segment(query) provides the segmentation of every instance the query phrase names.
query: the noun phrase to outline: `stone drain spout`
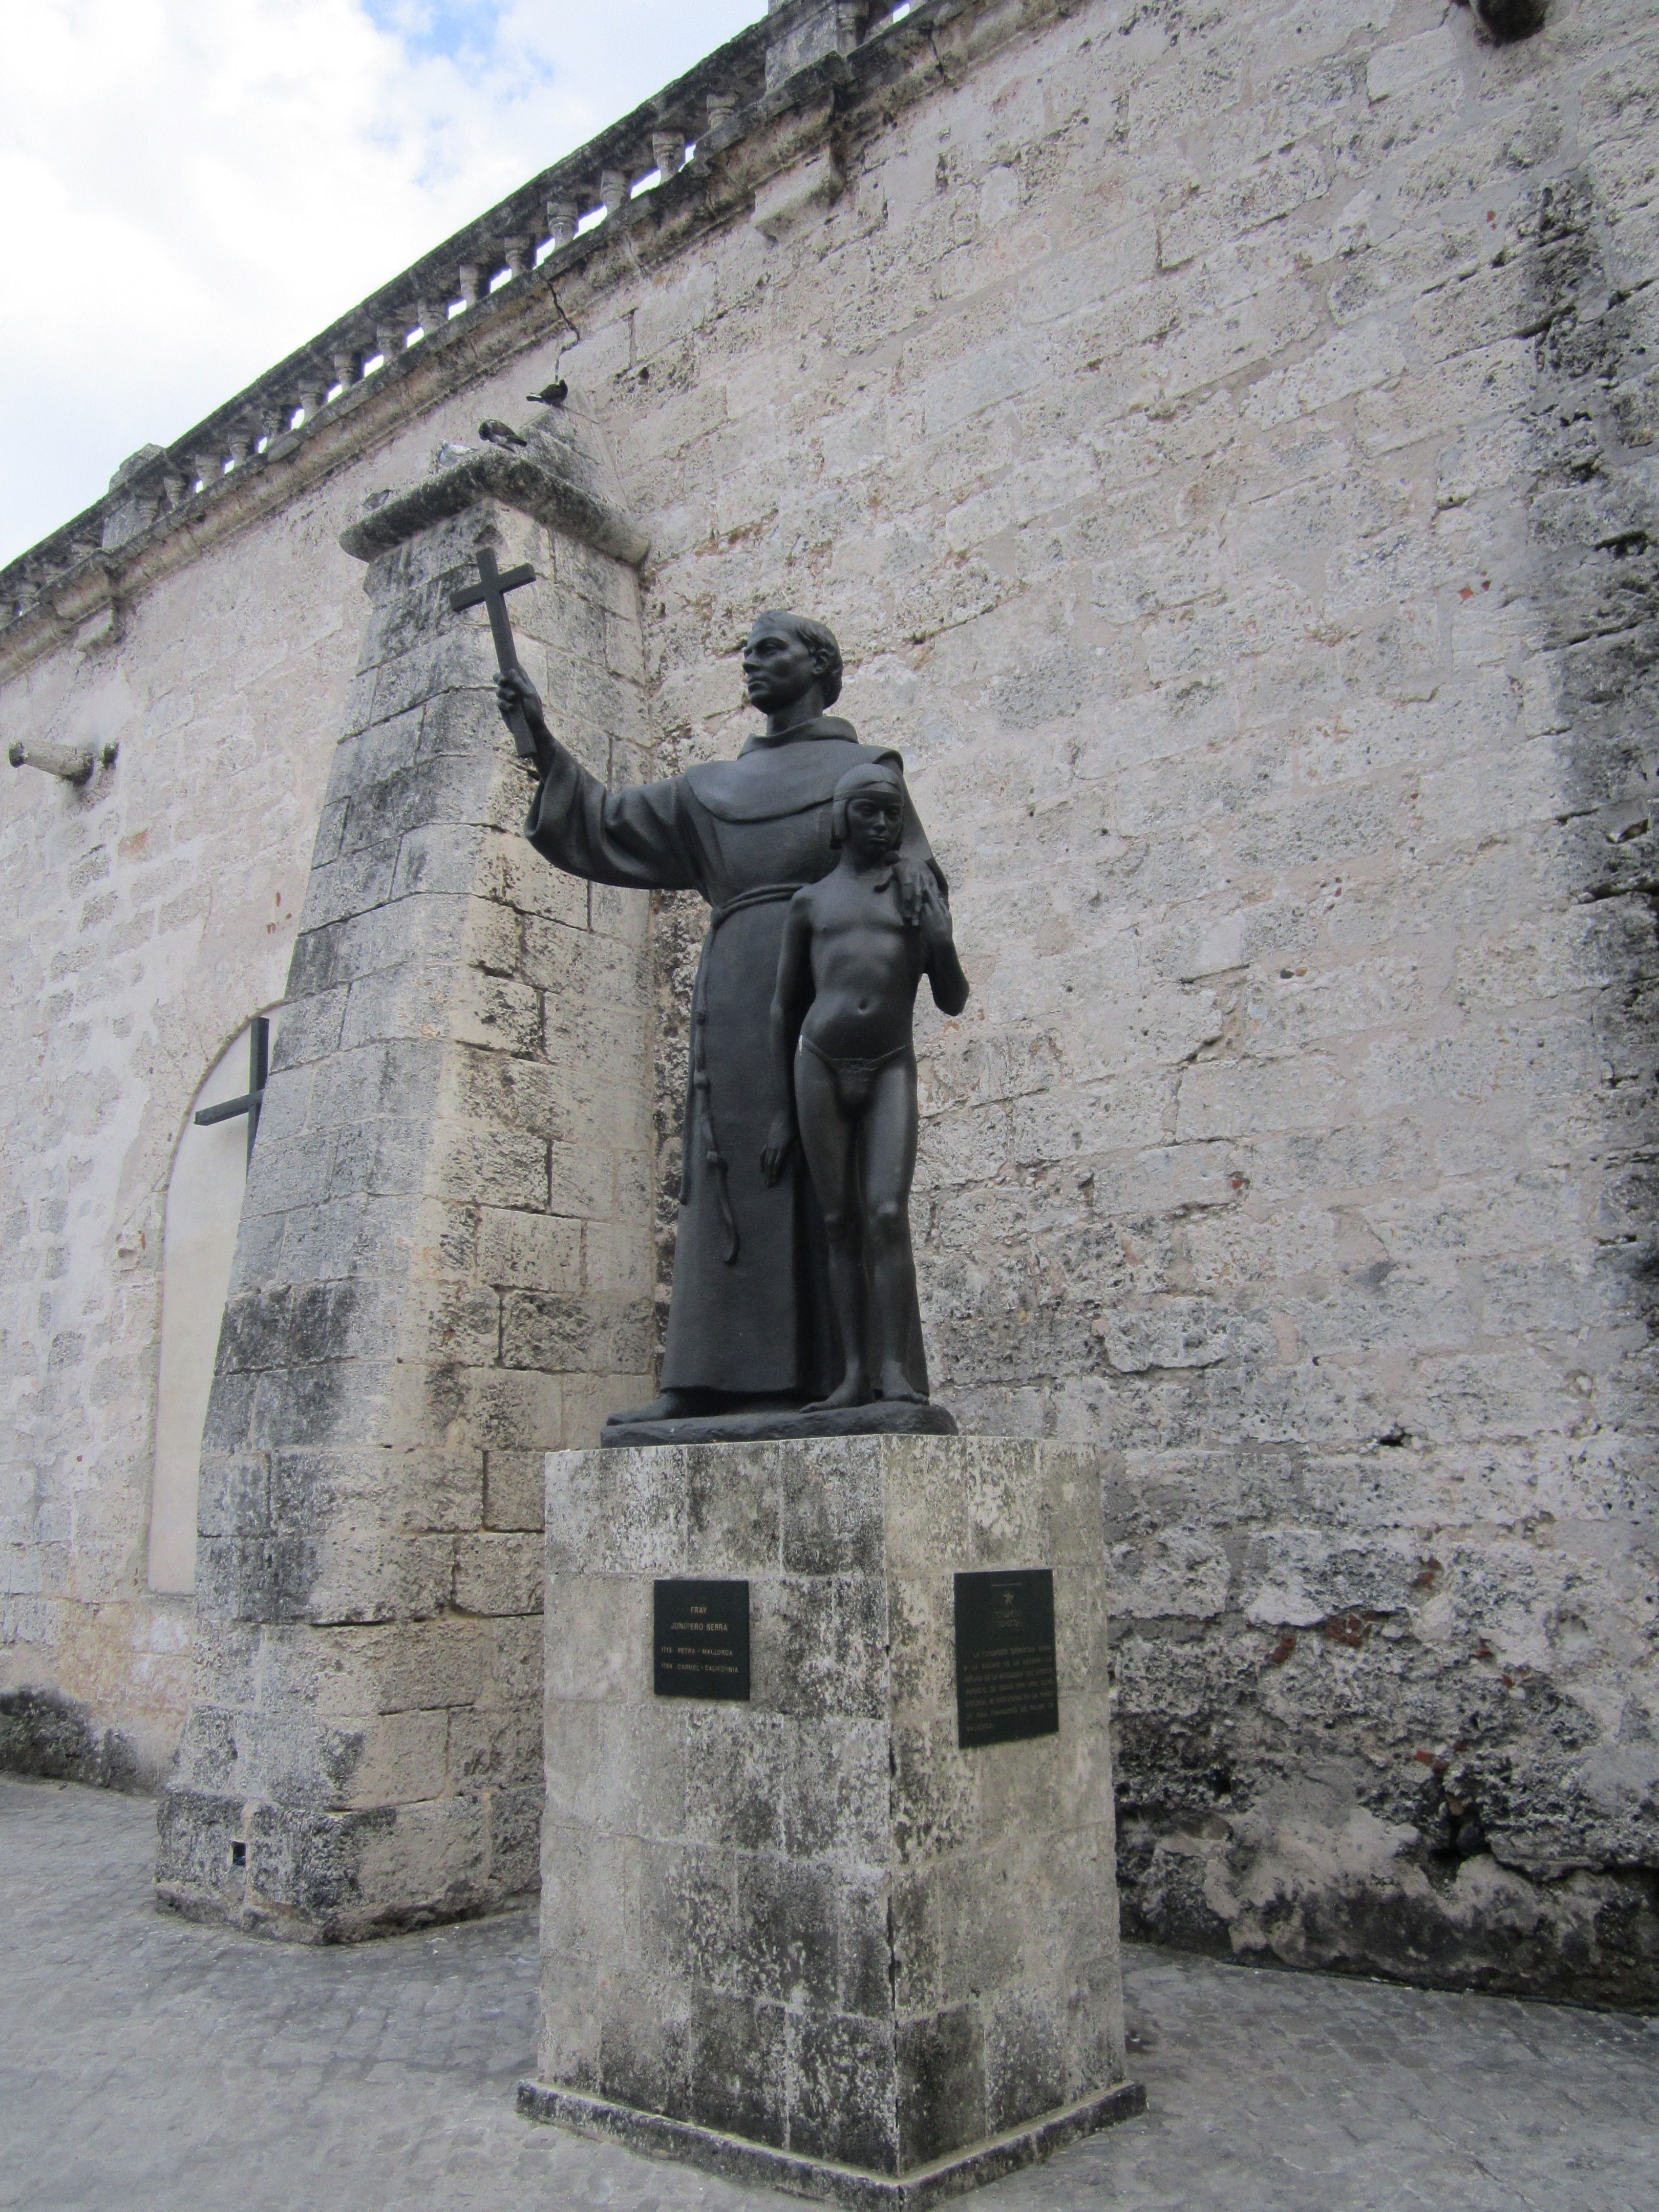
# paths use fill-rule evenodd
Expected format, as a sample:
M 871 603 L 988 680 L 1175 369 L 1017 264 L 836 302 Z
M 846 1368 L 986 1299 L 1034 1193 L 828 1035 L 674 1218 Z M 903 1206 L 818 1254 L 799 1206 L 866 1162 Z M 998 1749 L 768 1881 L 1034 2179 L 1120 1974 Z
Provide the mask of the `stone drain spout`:
M 7 755 L 13 768 L 31 766 L 56 775 L 74 785 L 82 787 L 89 781 L 99 762 L 107 768 L 114 763 L 119 747 L 111 742 L 96 750 L 90 744 L 61 745 L 44 738 L 13 742 Z

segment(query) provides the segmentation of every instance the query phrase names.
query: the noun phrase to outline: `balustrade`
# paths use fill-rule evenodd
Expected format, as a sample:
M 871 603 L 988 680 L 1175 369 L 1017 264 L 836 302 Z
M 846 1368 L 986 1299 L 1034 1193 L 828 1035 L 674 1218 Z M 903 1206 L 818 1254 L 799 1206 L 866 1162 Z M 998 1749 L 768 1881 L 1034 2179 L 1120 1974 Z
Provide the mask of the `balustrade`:
M 428 337 L 446 325 L 449 319 L 450 302 L 457 295 L 456 286 L 450 277 L 446 275 L 430 278 L 416 295 L 416 313 L 422 334 Z
M 660 94 L 635 125 L 571 155 L 492 211 L 481 228 L 455 239 L 314 340 L 298 363 L 252 385 L 173 453 L 158 455 L 142 487 L 129 480 L 114 486 L 96 511 L 0 572 L 0 628 L 40 602 L 49 581 L 94 554 L 128 542 L 161 516 L 221 490 L 223 480 L 313 423 L 362 381 L 367 360 L 395 362 L 407 349 L 447 328 L 453 307 L 467 313 L 488 300 L 494 284 L 533 277 L 538 255 L 561 251 L 607 222 L 625 221 L 637 180 L 668 181 L 709 152 L 702 143 L 763 91 L 771 29 L 764 20 L 753 25 Z

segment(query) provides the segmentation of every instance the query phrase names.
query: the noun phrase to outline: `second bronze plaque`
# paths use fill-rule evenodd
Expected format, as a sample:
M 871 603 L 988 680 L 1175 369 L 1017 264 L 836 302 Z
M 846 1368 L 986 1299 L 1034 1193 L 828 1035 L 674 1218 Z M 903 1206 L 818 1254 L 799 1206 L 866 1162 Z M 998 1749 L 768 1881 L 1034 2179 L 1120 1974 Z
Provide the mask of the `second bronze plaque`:
M 967 1748 L 1055 1734 L 1059 1728 L 1053 1575 L 1048 1568 L 958 1573 L 955 1577 L 955 1641 L 959 1747 Z

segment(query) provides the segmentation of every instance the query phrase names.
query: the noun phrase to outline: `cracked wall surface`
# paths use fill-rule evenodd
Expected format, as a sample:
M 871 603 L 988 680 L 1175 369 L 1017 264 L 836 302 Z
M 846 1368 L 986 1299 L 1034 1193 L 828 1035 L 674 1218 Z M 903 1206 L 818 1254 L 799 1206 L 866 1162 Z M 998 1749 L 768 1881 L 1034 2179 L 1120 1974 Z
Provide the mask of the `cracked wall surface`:
M 1658 1984 L 1651 1431 L 1656 439 L 1659 439 L 1659 35 L 1646 6 L 1556 1 L 1535 36 L 1498 45 L 1462 6 L 1376 0 L 1346 9 L 1170 5 L 928 9 L 881 83 L 821 67 L 793 158 L 755 207 L 670 234 L 647 210 L 525 318 L 523 353 L 459 391 L 411 398 L 392 440 L 137 603 L 117 643 L 63 652 L 0 695 L 4 737 L 121 729 L 121 761 L 82 794 L 14 778 L 3 834 L 21 973 L 7 1314 L 12 1371 L 7 1679 L 83 1699 L 100 1727 L 178 1711 L 143 1639 L 189 1630 L 141 1592 L 155 1255 L 119 1242 L 155 1190 L 194 1083 L 288 953 L 244 826 L 302 867 L 357 636 L 348 568 L 323 524 L 559 372 L 592 409 L 653 544 L 641 597 L 656 761 L 665 771 L 739 743 L 736 642 L 757 605 L 795 605 L 836 627 L 860 734 L 898 744 L 945 866 L 975 999 L 960 1021 L 922 1023 L 924 1128 L 915 1218 L 935 1387 L 967 1428 L 1105 1442 L 1123 1455 L 1106 1502 L 1116 1609 L 1121 1868 L 1127 1924 L 1144 1935 L 1368 1971 L 1632 2000 Z M 657 907 L 659 1190 L 671 1188 L 693 907 Z M 148 825 L 180 853 L 162 899 L 120 842 Z M 144 920 L 192 896 L 243 922 Z

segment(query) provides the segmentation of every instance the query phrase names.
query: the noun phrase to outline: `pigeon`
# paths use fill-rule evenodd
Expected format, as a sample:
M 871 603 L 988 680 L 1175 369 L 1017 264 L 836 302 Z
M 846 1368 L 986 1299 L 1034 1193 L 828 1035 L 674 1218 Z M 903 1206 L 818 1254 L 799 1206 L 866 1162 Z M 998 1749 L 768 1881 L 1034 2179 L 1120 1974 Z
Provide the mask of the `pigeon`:
M 488 442 L 504 448 L 527 447 L 529 441 L 505 422 L 490 417 L 480 424 L 478 435 Z
M 567 381 L 561 377 L 556 379 L 538 392 L 528 396 L 532 402 L 551 407 L 562 406 L 568 395 L 568 388 Z

